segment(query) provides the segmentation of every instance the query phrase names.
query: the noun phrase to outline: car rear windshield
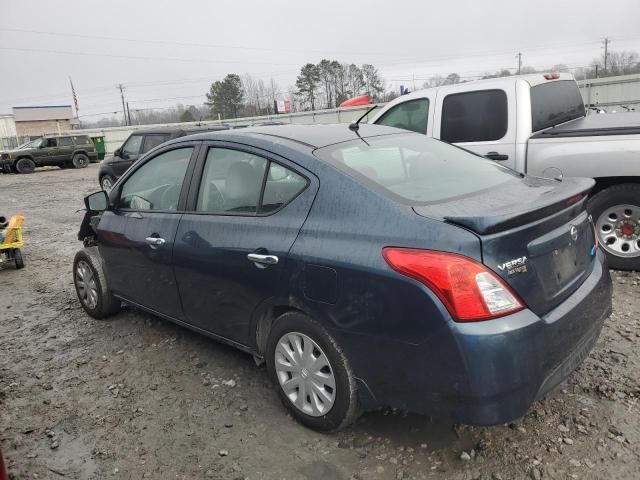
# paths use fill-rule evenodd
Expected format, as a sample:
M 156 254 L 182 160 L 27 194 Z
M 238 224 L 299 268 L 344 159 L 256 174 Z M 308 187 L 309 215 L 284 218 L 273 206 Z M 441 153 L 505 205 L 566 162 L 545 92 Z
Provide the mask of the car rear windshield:
M 331 163 L 341 170 L 375 190 L 401 203 L 412 205 L 423 205 L 448 201 L 496 187 L 521 175 L 510 169 L 465 150 L 419 134 L 398 134 L 367 138 L 336 144 L 316 150 L 314 154 L 320 158 Z
M 535 132 L 581 117 L 585 116 L 585 109 L 581 94 L 575 81 L 567 80 L 540 84 L 531 88 L 530 94 L 531 98 L 532 114 L 532 131 Z

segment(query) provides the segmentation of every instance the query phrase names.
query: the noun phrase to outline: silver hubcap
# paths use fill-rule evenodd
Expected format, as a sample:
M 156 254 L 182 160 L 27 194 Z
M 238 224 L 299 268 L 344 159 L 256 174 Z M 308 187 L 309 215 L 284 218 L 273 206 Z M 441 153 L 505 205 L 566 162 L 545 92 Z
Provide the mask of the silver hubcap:
M 596 227 L 600 243 L 604 249 L 614 255 L 626 258 L 640 256 L 640 206 L 623 204 L 611 207 L 601 214 L 596 223 Z
M 107 177 L 105 177 L 102 181 L 102 189 L 107 192 L 111 190 L 112 186 L 112 184 L 111 180 Z
M 78 262 L 76 269 L 76 285 L 81 302 L 90 309 L 92 310 L 96 308 L 98 300 L 98 293 L 94 275 L 90 267 L 86 262 L 82 260 Z
M 316 417 L 326 415 L 334 404 L 336 394 L 334 372 L 327 357 L 317 343 L 303 333 L 292 332 L 284 335 L 278 342 L 275 353 L 275 369 L 281 387 L 293 405 L 299 410 L 308 415 Z

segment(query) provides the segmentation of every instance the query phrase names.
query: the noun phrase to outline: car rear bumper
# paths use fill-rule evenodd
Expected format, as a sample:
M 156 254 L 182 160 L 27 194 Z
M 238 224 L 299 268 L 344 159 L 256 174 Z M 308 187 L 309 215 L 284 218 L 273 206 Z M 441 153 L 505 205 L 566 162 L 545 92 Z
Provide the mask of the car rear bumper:
M 611 296 L 612 286 L 604 254 L 598 251 L 591 274 L 579 288 L 561 304 L 543 317 L 538 317 L 528 309 L 494 321 L 455 325 L 455 336 L 466 371 L 466 395 L 462 395 L 451 412 L 451 416 L 461 423 L 486 425 L 503 423 L 523 416 L 534 401 L 541 398 L 570 375 L 589 354 L 596 342 L 606 318 L 611 314 L 612 306 Z
M 418 345 L 367 338 L 369 352 L 376 357 L 368 362 L 375 365 L 378 358 L 384 358 L 388 368 L 360 365 L 354 371 L 367 398 L 362 399 L 365 409 L 380 406 L 392 406 L 424 414 L 447 418 L 457 423 L 480 425 L 489 425 L 505 423 L 524 415 L 535 400 L 541 398 L 574 371 L 589 354 L 596 342 L 605 320 L 611 313 L 611 281 L 603 252 L 598 251 L 591 273 L 579 288 L 563 302 L 542 318 L 527 309 L 495 320 L 481 322 L 459 323 L 449 320 L 447 326 L 425 342 Z M 356 339 L 345 337 L 348 349 Z

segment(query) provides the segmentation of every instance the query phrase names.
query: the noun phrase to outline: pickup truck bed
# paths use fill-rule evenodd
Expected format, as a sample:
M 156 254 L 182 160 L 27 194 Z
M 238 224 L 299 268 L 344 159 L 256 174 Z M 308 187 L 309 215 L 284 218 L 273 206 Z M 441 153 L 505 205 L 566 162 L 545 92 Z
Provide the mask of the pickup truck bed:
M 541 138 L 547 138 L 597 136 L 623 135 L 640 134 L 640 112 L 628 112 L 630 113 L 606 114 L 592 114 L 588 116 L 576 119 L 549 129 L 542 131 L 531 136 L 532 139 Z

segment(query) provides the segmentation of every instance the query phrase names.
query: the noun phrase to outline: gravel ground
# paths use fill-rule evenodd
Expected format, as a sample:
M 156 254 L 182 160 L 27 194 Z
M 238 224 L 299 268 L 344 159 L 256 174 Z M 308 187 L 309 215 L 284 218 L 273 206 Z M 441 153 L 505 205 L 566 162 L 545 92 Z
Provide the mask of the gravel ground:
M 288 416 L 268 381 L 264 367 L 256 367 L 249 356 L 180 327 L 129 308 L 107 321 L 94 321 L 86 315 L 75 298 L 71 272 L 73 254 L 82 246 L 76 239 L 83 196 L 96 190 L 97 165 L 81 170 L 42 169 L 31 175 L 0 175 L 0 212 L 5 215 L 25 214 L 25 270 L 0 270 L 0 447 L 7 458 L 10 478 L 91 479 L 95 478 L 158 479 L 206 478 L 221 479 L 506 479 L 640 479 L 640 386 L 640 273 L 614 272 L 614 314 L 607 322 L 596 348 L 580 369 L 546 399 L 535 403 L 527 415 L 513 424 L 484 428 L 452 425 L 443 421 L 394 411 L 367 413 L 352 427 L 334 434 L 319 434 L 301 426 Z

